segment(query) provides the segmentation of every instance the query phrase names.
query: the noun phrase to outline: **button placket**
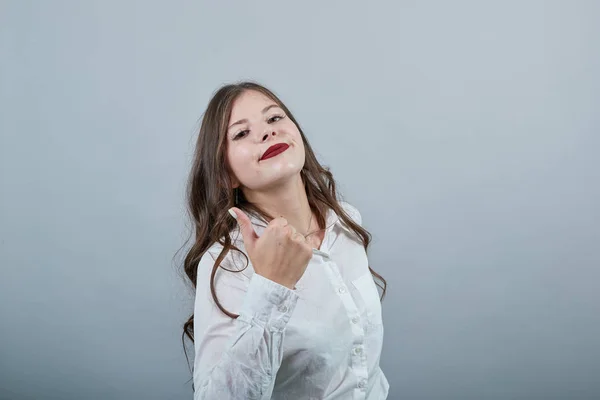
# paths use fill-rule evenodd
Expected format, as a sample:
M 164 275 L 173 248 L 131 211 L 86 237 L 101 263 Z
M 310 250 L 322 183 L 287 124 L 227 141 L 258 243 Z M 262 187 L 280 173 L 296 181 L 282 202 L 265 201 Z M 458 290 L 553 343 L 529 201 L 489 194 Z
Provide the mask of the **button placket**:
M 326 264 L 325 270 L 334 283 L 333 287 L 334 293 L 337 292 L 345 310 L 350 324 L 354 339 L 352 346 L 347 349 L 351 359 L 351 368 L 357 380 L 355 384 L 356 392 L 355 399 L 364 398 L 365 392 L 364 387 L 367 387 L 368 368 L 367 363 L 366 350 L 364 342 L 365 337 L 365 333 L 359 309 L 354 298 L 354 294 L 351 292 L 352 288 L 347 285 L 334 260 L 332 260 Z M 357 386 L 363 381 L 364 388 Z

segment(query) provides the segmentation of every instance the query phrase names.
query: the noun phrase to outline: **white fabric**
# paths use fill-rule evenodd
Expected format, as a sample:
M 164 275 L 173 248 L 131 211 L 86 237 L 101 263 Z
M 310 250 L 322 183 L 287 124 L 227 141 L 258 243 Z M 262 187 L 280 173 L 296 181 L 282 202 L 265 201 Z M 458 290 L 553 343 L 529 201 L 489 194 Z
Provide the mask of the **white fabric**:
M 353 399 L 379 400 L 387 398 L 389 384 L 379 365 L 384 331 L 378 290 L 368 268 L 367 256 L 361 243 L 341 222 L 331 208 L 327 215 L 327 230 L 320 249 L 313 249 L 313 257 L 294 291 L 254 273 L 251 261 L 243 272 L 232 273 L 219 268 L 215 277 L 216 294 L 223 307 L 230 312 L 241 315 L 238 319 L 232 319 L 221 312 L 212 299 L 210 289 L 210 276 L 214 262 L 223 247 L 219 244 L 214 244 L 199 262 L 194 313 L 195 350 L 194 373 L 195 400 L 204 399 Z M 231 250 L 221 265 L 230 270 L 243 270 L 246 260 L 239 252 Z M 361 216 L 356 208 L 345 202 L 340 203 L 356 223 L 361 223 Z M 245 252 L 242 237 L 237 227 L 231 234 L 234 244 Z M 260 237 L 264 229 L 264 223 L 251 215 L 255 230 Z

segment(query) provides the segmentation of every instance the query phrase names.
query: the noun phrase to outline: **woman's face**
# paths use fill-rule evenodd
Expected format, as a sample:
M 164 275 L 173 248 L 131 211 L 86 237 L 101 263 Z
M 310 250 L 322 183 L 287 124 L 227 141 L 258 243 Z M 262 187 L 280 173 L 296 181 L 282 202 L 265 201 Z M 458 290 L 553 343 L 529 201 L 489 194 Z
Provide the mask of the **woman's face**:
M 298 128 L 275 102 L 260 92 L 254 91 L 246 91 L 237 98 L 234 102 L 227 129 L 227 161 L 235 176 L 232 177 L 233 188 L 240 186 L 253 190 L 264 190 L 282 183 L 300 173 L 305 161 L 304 145 Z M 270 146 L 284 142 L 290 146 L 285 151 L 267 159 L 259 160 Z

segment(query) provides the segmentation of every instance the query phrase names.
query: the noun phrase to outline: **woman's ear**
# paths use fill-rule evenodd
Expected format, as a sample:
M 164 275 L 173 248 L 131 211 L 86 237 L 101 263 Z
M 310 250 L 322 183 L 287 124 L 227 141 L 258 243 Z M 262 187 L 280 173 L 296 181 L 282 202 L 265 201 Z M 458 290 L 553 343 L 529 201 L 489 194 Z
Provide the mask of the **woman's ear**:
M 239 187 L 240 186 L 240 182 L 233 176 L 230 174 L 231 187 L 234 188 L 234 189 Z

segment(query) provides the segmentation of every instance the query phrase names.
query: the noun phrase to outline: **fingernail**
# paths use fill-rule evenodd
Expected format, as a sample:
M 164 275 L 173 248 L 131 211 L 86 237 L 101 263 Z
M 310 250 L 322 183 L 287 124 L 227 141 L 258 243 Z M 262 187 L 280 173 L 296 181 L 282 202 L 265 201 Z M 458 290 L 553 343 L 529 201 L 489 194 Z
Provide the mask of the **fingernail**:
M 230 208 L 228 211 L 232 216 L 234 218 L 237 220 L 237 216 L 235 212 L 234 213 L 233 209 Z

